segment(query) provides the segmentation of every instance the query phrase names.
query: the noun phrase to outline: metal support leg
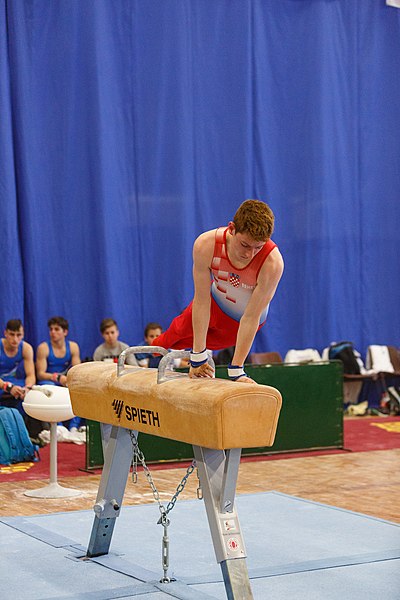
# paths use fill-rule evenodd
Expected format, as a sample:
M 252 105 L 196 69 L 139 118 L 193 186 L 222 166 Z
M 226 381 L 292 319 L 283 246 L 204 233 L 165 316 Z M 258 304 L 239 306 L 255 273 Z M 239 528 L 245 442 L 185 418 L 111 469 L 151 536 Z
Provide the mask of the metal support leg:
M 246 553 L 237 514 L 234 505 L 234 500 L 241 450 L 237 449 L 225 451 L 209 449 L 197 446 L 193 446 L 209 524 L 217 561 L 220 563 L 228 600 L 253 600 L 245 557 Z
M 87 552 L 88 557 L 100 556 L 108 553 L 116 519 L 119 515 L 132 459 L 132 444 L 129 430 L 115 426 L 113 426 L 106 450 L 103 470 L 96 502 L 94 506 L 95 516 Z

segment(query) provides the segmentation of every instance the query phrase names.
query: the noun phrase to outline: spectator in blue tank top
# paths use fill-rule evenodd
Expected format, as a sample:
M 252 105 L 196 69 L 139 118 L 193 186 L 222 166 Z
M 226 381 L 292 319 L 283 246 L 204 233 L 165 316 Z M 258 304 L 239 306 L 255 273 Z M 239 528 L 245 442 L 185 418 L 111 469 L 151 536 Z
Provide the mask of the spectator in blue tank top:
M 37 351 L 36 365 L 38 381 L 39 384 L 49 384 L 58 385 L 66 387 L 67 383 L 66 373 L 70 367 L 80 363 L 80 350 L 77 343 L 66 339 L 68 334 L 69 326 L 68 321 L 62 317 L 58 316 L 49 319 L 48 323 L 49 331 L 49 341 L 43 342 L 38 346 Z
M 49 319 L 48 323 L 49 331 L 49 340 L 40 344 L 37 349 L 36 367 L 38 382 L 40 385 L 47 384 L 67 387 L 67 378 L 66 373 L 70 367 L 80 363 L 80 350 L 77 343 L 66 339 L 68 334 L 69 326 L 68 322 L 64 317 L 57 316 Z M 69 429 L 78 428 L 81 422 L 80 417 L 75 417 L 69 421 L 67 425 Z
M 24 334 L 24 330 L 23 325 L 20 319 L 12 319 L 7 322 L 4 334 L 4 338 L 1 338 L 0 349 L 0 376 L 3 383 L 0 390 L 0 404 L 4 406 L 10 406 L 18 408 L 23 415 L 22 405 L 22 401 L 28 388 L 35 384 L 35 373 L 33 351 L 32 346 L 23 340 Z

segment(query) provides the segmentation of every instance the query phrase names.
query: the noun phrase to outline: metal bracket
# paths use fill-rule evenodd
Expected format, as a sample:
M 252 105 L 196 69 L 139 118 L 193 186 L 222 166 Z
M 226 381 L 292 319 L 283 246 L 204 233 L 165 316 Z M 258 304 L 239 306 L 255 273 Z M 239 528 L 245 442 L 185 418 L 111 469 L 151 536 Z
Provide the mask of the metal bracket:
M 234 499 L 240 454 L 241 450 L 237 448 L 233 455 L 222 450 L 214 450 L 197 446 L 193 446 L 198 471 L 212 537 L 216 556 L 218 562 L 234 558 L 242 558 L 246 556 L 244 544 L 241 534 L 239 522 L 234 506 Z
M 233 511 L 234 501 L 241 454 L 241 449 L 233 449 L 229 450 L 226 450 L 226 455 L 220 496 L 219 509 L 221 513 Z

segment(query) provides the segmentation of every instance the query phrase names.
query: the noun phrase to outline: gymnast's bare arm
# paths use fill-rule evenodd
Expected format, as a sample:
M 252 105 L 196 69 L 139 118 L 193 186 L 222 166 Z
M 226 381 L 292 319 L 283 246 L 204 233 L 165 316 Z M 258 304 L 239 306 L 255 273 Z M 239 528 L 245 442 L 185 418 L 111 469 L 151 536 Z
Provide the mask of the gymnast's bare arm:
M 36 380 L 35 374 L 34 355 L 32 346 L 26 342 L 23 342 L 23 356 L 25 375 L 25 388 L 30 388 L 35 384 Z
M 47 342 L 43 342 L 37 347 L 36 358 L 36 367 L 37 377 L 39 381 L 44 380 L 51 379 L 52 374 L 47 372 L 47 361 L 49 354 L 49 348 Z
M 210 287 L 211 283 L 210 270 L 215 240 L 215 230 L 211 230 L 200 235 L 196 240 L 193 247 L 193 266 L 194 296 L 192 310 L 193 340 L 193 352 L 202 352 L 206 347 L 206 341 L 210 318 L 210 308 L 211 304 Z M 196 368 L 190 367 L 189 373 L 190 377 L 213 377 L 214 371 L 212 367 L 206 363 Z
M 70 341 L 71 361 L 71 367 L 80 364 L 81 360 L 80 359 L 80 351 L 79 347 L 77 343 L 73 341 Z M 60 380 L 59 381 L 62 386 L 67 387 L 67 376 L 63 374 L 63 375 L 60 376 Z
M 257 284 L 243 315 L 240 321 L 236 342 L 235 351 L 232 361 L 232 365 L 242 366 L 250 350 L 257 332 L 261 315 L 272 299 L 274 295 L 283 272 L 284 265 L 282 256 L 278 248 L 274 248 L 265 261 L 261 269 L 257 280 Z M 238 380 L 238 382 L 245 383 L 254 383 L 251 378 L 242 376 Z

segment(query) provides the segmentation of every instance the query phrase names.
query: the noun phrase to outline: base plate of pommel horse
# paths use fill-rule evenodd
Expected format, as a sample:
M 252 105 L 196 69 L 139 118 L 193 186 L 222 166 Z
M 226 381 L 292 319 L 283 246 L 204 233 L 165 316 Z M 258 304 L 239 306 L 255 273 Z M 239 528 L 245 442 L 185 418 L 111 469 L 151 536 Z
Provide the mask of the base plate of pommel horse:
M 271 387 L 257 384 L 247 384 L 220 379 L 200 378 L 191 380 L 187 374 L 174 372 L 172 366 L 174 359 L 189 355 L 186 351 L 168 351 L 160 347 L 131 347 L 120 355 L 118 365 L 99 362 L 84 363 L 73 367 L 68 374 L 68 386 L 75 415 L 113 425 L 105 454 L 105 461 L 94 511 L 95 517 L 87 552 L 87 558 L 108 554 L 115 522 L 120 513 L 124 493 L 132 461 L 132 431 L 141 432 L 192 444 L 216 558 L 221 568 L 228 600 L 248 600 L 253 599 L 246 562 L 246 551 L 234 502 L 241 452 L 242 448 L 271 446 L 274 441 L 282 400 L 280 392 Z M 125 361 L 128 354 L 150 351 L 163 355 L 158 369 L 125 366 Z M 171 581 L 165 577 L 162 582 Z

